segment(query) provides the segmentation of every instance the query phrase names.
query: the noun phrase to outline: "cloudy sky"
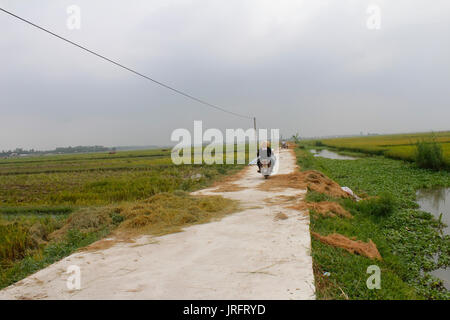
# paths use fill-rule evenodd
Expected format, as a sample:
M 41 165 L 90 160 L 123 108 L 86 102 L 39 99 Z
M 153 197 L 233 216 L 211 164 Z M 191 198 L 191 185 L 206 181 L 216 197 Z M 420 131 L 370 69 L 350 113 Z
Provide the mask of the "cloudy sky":
M 205 100 L 233 111 L 257 117 L 259 125 L 270 128 L 278 128 L 285 137 L 298 131 L 303 137 L 342 134 L 411 132 L 450 129 L 450 2 L 446 0 L 422 1 L 407 0 L 385 1 L 344 0 L 338 1 L 307 0 L 144 0 L 140 1 L 84 0 L 0 0 L 1 7 L 154 78 Z M 203 120 L 204 128 L 249 128 L 253 122 L 220 112 L 184 98 L 84 52 L 0 12 L 0 150 L 18 147 L 48 149 L 58 146 L 99 144 L 107 146 L 165 144 L 170 143 L 170 133 L 177 128 L 192 128 L 194 120 Z M 81 10 L 81 30 L 70 30 L 67 26 L 67 8 L 76 4 Z M 380 29 L 369 29 L 367 25 L 369 4 L 378 6 L 381 14 Z

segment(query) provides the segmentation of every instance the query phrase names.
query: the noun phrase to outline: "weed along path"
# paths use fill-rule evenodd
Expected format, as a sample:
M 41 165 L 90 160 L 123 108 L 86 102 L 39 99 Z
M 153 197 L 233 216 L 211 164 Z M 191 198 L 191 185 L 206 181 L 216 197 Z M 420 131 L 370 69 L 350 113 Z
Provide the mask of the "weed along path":
M 248 167 L 237 175 L 213 187 L 195 192 L 196 195 L 219 195 L 241 201 L 240 211 L 213 222 L 186 227 L 184 231 L 157 237 L 141 236 L 132 243 L 119 242 L 107 249 L 80 251 L 38 272 L 0 292 L 0 299 L 314 299 L 315 295 L 309 226 L 308 212 L 287 208 L 287 204 L 302 201 L 307 190 L 291 188 L 280 188 L 269 190 L 263 186 L 272 180 L 264 180 L 254 167 Z M 297 170 L 295 154 L 290 150 L 281 150 L 279 154 L 279 174 L 287 174 Z M 75 278 L 80 280 L 80 289 L 76 288 Z M 67 273 L 68 267 L 73 273 Z M 76 278 L 78 269 L 80 277 Z

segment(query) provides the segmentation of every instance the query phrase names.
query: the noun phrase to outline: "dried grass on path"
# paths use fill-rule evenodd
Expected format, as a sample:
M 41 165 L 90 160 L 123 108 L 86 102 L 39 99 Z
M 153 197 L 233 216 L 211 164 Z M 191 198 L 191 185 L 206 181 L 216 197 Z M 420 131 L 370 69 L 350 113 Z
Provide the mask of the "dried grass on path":
M 309 210 L 313 210 L 318 213 L 327 216 L 334 217 L 337 215 L 341 217 L 348 218 L 353 218 L 353 216 L 339 204 L 335 202 L 324 201 L 316 203 L 314 202 L 301 203 L 288 207 L 294 209 L 301 211 L 309 209 Z
M 283 174 L 271 176 L 268 180 L 258 186 L 258 189 L 265 191 L 269 191 L 286 188 L 305 189 L 309 188 L 311 190 L 329 195 L 333 197 L 349 198 L 351 196 L 341 189 L 340 185 L 335 182 L 320 172 L 315 170 L 308 170 L 310 171 L 296 172 L 288 174 Z
M 321 235 L 315 232 L 311 232 L 312 236 L 322 242 L 328 245 L 341 248 L 353 254 L 356 254 L 368 257 L 368 258 L 372 259 L 383 260 L 375 244 L 369 239 L 368 243 L 358 240 L 352 240 L 340 234 L 336 233 L 331 234 L 326 236 Z

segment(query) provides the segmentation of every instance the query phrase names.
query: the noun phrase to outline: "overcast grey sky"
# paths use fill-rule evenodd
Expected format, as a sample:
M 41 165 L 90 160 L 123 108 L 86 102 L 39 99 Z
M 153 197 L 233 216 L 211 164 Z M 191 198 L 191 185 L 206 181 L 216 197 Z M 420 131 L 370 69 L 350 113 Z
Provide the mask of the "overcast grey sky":
M 298 132 L 304 136 L 365 133 L 406 132 L 450 129 L 450 0 L 349 1 L 293 0 L 144 0 L 140 1 L 84 0 L 8 0 L 0 0 L 0 6 L 141 72 L 198 97 L 240 113 L 256 115 L 261 126 L 280 129 L 285 136 Z M 0 12 L 0 115 L 0 150 L 18 147 L 44 149 L 72 145 L 144 145 L 169 143 L 171 132 L 177 128 L 192 128 L 194 120 L 203 120 L 204 128 L 249 128 L 253 123 L 195 103 L 86 53 Z M 76 4 L 81 8 L 81 30 L 68 30 L 66 7 Z M 366 10 L 371 3 L 381 8 L 381 29 L 369 30 L 365 24 L 369 16 Z

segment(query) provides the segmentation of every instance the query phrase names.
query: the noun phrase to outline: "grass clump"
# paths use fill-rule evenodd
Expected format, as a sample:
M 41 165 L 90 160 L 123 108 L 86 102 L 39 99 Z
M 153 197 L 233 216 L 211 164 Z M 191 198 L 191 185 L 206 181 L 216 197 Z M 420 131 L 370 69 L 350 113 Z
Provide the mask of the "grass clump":
M 0 215 L 0 288 L 5 287 L 72 253 L 77 249 L 99 239 L 109 233 L 108 223 L 94 224 L 95 219 L 91 219 L 93 209 L 86 209 L 79 212 L 75 212 L 69 216 L 67 214 L 47 215 L 27 213 L 26 215 L 9 213 Z M 80 220 L 85 222 L 76 224 L 73 222 Z
M 423 139 L 416 143 L 415 160 L 416 164 L 421 168 L 429 169 L 438 170 L 442 169 L 445 165 L 442 146 L 438 143 L 436 141 L 434 137 L 429 141 Z
M 371 215 L 378 217 L 382 217 L 390 215 L 394 210 L 395 204 L 395 200 L 392 194 L 388 192 L 383 192 L 377 197 L 372 197 L 358 202 L 357 206 L 359 210 L 363 213 Z
M 90 208 L 83 208 L 70 215 L 63 226 L 49 235 L 50 238 L 57 241 L 63 239 L 66 235 L 75 230 L 81 234 L 86 234 L 98 232 L 105 230 L 112 230 L 117 224 L 114 223 L 113 217 L 114 211 L 113 207 L 92 207 Z
M 5 260 L 14 260 L 23 257 L 27 249 L 35 245 L 32 239 L 28 235 L 28 229 L 21 225 L 17 223 L 11 223 L 13 224 L 0 225 L 0 260 L 3 266 Z
M 80 248 L 88 245 L 104 237 L 108 234 L 108 230 L 104 229 L 99 231 L 86 233 L 74 229 L 70 229 L 62 238 L 57 241 L 52 241 L 40 249 L 29 252 L 24 258 L 4 266 L 0 270 L 0 289 L 8 286 L 53 263 L 60 260 L 74 252 Z
M 305 199 L 308 202 L 313 202 L 332 201 L 336 199 L 324 193 L 321 193 L 308 189 Z
M 35 217 L 31 219 L 26 219 L 22 217 L 14 219 L 6 219 L 0 216 L 0 264 L 2 267 L 6 267 L 15 261 L 24 257 L 30 252 L 46 244 L 49 240 L 49 235 L 55 230 L 62 226 L 64 219 L 51 217 Z

